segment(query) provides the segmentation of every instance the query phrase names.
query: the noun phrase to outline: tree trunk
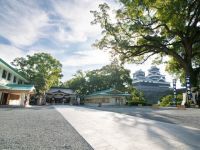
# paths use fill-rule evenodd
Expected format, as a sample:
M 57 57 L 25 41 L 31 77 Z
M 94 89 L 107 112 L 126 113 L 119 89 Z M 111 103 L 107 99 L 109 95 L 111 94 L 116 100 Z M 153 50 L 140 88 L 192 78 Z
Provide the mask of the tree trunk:
M 197 85 L 197 77 L 196 77 L 194 69 L 192 67 L 192 45 L 190 41 L 187 37 L 182 37 L 182 43 L 185 50 L 185 54 L 184 61 L 185 59 L 184 68 L 186 77 L 190 77 L 190 83 L 191 87 L 196 87 Z
M 187 68 L 185 69 L 186 75 L 187 78 L 189 76 L 190 77 L 190 81 L 191 87 L 197 87 L 198 85 L 198 77 L 197 72 L 195 72 L 191 65 L 187 65 Z

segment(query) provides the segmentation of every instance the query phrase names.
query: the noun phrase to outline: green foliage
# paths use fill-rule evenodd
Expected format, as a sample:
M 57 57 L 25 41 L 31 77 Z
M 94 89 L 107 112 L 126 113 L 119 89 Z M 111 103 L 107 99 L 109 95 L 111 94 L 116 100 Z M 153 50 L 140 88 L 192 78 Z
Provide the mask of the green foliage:
M 174 105 L 173 102 L 173 95 L 168 95 L 166 96 L 165 96 L 161 99 L 160 106 L 166 107 L 167 106 Z M 176 99 L 176 103 L 177 105 L 181 105 L 182 99 L 183 101 L 183 97 L 182 94 L 178 94 Z
M 140 104 L 145 105 L 146 103 L 145 98 L 144 100 L 144 96 L 142 92 L 140 92 L 134 88 L 130 88 L 129 90 L 131 94 L 131 96 L 128 100 L 128 105 L 136 105 Z
M 86 72 L 78 71 L 71 80 L 64 82 L 65 86 L 73 89 L 78 93 L 82 95 L 89 94 L 94 92 L 111 88 L 114 88 L 121 91 L 125 92 L 127 89 L 127 87 L 131 86 L 132 80 L 130 77 L 130 71 L 126 69 L 122 66 L 116 61 L 114 61 L 109 65 L 107 65 L 103 67 L 100 69 L 98 69 Z
M 87 89 L 86 78 L 85 73 L 83 73 L 80 69 L 79 72 L 78 70 L 72 79 L 65 82 L 63 86 L 67 87 L 68 88 L 73 89 L 77 93 L 81 95 L 83 95 L 87 93 Z
M 166 66 L 165 70 L 171 74 L 174 74 L 172 75 L 176 76 L 176 78 L 180 79 L 180 80 L 183 86 L 185 83 L 185 76 L 186 78 L 185 73 L 184 71 L 178 63 L 172 58 L 168 61 L 168 62 Z
M 164 106 L 170 106 L 170 105 L 173 100 L 173 96 L 172 95 L 168 95 L 166 96 L 161 99 L 160 106 L 166 107 Z
M 169 62 L 171 69 L 166 69 L 172 72 L 175 70 L 181 69 L 181 75 L 190 75 L 193 87 L 197 85 L 198 79 L 197 77 L 200 72 L 200 62 L 199 64 L 200 56 L 200 26 L 199 28 L 200 20 L 200 1 L 198 0 L 144 0 L 119 0 L 121 8 L 115 11 L 115 20 L 110 15 L 110 7 L 105 3 L 99 5 L 99 11 L 91 11 L 94 16 L 94 20 L 91 24 L 100 24 L 103 31 L 101 39 L 94 44 L 97 48 L 109 50 L 124 62 L 128 62 L 141 63 L 148 59 L 151 55 L 157 55 L 163 57 L 169 55 L 177 65 L 173 65 Z
M 56 86 L 61 82 L 59 81 L 62 76 L 61 71 L 62 73 L 62 66 L 60 62 L 54 58 L 49 54 L 45 53 L 36 53 L 33 55 L 27 55 L 26 58 L 20 57 L 22 58 L 15 58 L 12 64 L 17 67 L 19 71 L 23 73 L 31 83 L 32 84 L 34 84 L 38 93 L 42 94 L 48 90 L 51 86 Z

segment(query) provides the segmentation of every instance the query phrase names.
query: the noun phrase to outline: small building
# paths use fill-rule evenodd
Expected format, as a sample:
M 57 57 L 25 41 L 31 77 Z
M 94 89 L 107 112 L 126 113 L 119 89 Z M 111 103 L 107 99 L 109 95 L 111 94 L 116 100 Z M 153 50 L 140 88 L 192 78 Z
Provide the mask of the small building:
M 0 58 L 0 105 L 19 105 L 23 106 L 26 99 L 27 103 L 28 103 L 31 94 L 34 94 L 35 89 L 33 85 L 26 84 L 30 82 L 14 68 Z
M 114 89 L 107 89 L 109 90 L 104 90 L 93 93 L 89 95 L 86 95 L 85 98 L 85 104 L 88 105 L 95 105 L 93 106 L 98 105 L 96 106 L 101 105 L 125 105 L 126 103 L 126 97 L 129 96 L 130 96 L 130 94 L 121 92 L 121 91 Z
M 157 103 L 160 99 L 162 97 L 170 93 L 171 93 L 172 90 L 170 88 L 170 83 L 165 81 L 165 76 L 160 74 L 160 70 L 156 66 L 152 66 L 148 71 L 148 75 L 146 77 L 144 72 L 141 70 L 136 71 L 133 75 L 133 86 L 139 91 L 143 92 L 145 98 L 148 104 L 153 104 Z
M 60 87 L 52 87 L 46 94 L 46 102 L 53 103 L 61 103 L 76 104 L 76 93 L 71 89 Z

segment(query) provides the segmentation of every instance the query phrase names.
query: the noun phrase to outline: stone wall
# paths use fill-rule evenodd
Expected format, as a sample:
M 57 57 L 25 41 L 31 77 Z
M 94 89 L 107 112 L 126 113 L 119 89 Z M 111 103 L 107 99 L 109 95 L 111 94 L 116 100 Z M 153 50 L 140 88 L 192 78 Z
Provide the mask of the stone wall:
M 157 104 L 158 101 L 164 96 L 169 94 L 173 94 L 173 90 L 165 87 L 147 86 L 134 86 L 136 89 L 144 94 L 144 97 L 148 104 Z

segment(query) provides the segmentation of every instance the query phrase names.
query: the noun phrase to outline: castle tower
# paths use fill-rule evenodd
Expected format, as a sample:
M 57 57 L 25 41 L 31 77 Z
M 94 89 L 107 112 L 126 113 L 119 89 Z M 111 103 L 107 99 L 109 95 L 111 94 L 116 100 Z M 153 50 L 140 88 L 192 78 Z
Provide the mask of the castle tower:
M 152 104 L 157 103 L 158 100 L 160 100 L 160 98 L 168 93 L 169 93 L 170 89 L 169 90 L 170 85 L 171 84 L 165 81 L 165 76 L 160 74 L 160 70 L 156 66 L 152 66 L 148 71 L 148 75 L 146 76 L 145 77 L 145 73 L 141 70 L 136 71 L 133 75 L 133 86 L 138 90 L 144 93 L 144 96 L 147 101 L 147 103 Z
M 133 75 L 133 83 L 134 81 L 137 82 L 143 80 L 145 80 L 145 72 L 141 71 L 143 70 L 140 70 L 136 71 Z

